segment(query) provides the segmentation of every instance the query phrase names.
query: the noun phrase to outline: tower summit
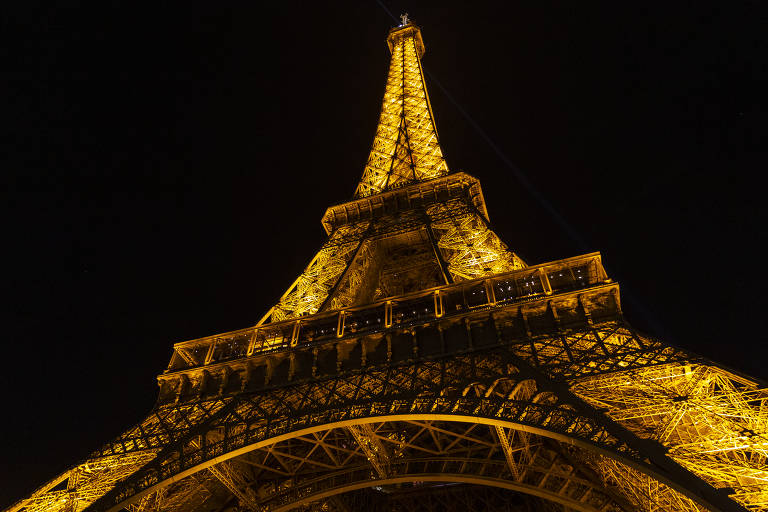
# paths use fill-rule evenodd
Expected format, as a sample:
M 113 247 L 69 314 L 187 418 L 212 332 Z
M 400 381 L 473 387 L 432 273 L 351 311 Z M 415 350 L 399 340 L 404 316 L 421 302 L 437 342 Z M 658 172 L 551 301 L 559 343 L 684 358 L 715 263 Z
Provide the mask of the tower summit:
M 304 270 L 255 326 L 175 344 L 167 369 L 158 376 L 159 399 L 144 419 L 7 510 L 11 511 L 178 512 L 403 510 L 494 511 L 558 510 L 587 512 L 768 510 L 768 391 L 755 380 L 724 369 L 716 363 L 636 332 L 623 317 L 618 284 L 607 277 L 599 252 L 528 266 L 493 233 L 478 179 L 464 172 L 449 172 L 441 150 L 420 63 L 424 48 L 420 30 L 405 17 L 387 36 L 391 59 L 379 122 L 364 173 L 352 200 L 328 207 L 321 221 L 329 237 Z
M 407 20 L 407 15 L 403 15 L 404 24 L 390 30 L 387 41 L 391 54 L 390 66 L 378 125 L 370 154 L 360 183 L 354 197 L 365 197 L 402 186 L 415 181 L 423 181 L 446 175 L 449 171 L 441 150 L 420 60 L 425 50 L 420 29 Z

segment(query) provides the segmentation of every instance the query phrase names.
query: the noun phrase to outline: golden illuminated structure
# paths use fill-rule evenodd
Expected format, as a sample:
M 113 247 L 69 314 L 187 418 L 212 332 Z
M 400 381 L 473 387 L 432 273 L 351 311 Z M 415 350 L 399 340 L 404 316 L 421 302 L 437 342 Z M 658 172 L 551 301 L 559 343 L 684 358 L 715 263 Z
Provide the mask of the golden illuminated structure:
M 321 219 L 329 238 L 299 277 L 256 326 L 176 344 L 167 370 L 159 376 L 158 403 L 144 420 L 7 510 L 14 511 L 347 511 L 516 510 L 585 511 L 768 511 L 768 390 L 755 380 L 729 371 L 701 357 L 635 332 L 623 318 L 618 285 L 606 275 L 598 252 L 528 267 L 493 233 L 478 179 L 464 173 L 449 171 L 440 147 L 420 63 L 424 47 L 418 27 L 406 21 L 388 36 L 391 60 L 380 120 L 363 176 L 352 200 L 329 208 Z

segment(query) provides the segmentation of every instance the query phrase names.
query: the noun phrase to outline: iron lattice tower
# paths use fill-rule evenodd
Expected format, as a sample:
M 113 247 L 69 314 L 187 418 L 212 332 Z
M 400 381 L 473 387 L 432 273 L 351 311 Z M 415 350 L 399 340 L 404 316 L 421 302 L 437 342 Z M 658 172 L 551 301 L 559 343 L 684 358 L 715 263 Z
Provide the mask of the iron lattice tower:
M 318 510 L 425 511 L 438 510 L 719 511 L 768 510 L 768 390 L 755 380 L 724 369 L 711 361 L 635 332 L 622 316 L 618 284 L 607 277 L 598 252 L 529 267 L 492 232 L 479 181 L 466 173 L 449 171 L 441 150 L 420 63 L 424 48 L 419 27 L 406 22 L 388 33 L 391 62 L 378 126 L 364 173 L 352 200 L 329 208 L 321 220 L 329 237 L 303 272 L 255 327 L 175 344 L 168 369 L 158 377 L 160 392 L 155 408 L 142 421 L 8 509 L 12 511 L 153 511 Z

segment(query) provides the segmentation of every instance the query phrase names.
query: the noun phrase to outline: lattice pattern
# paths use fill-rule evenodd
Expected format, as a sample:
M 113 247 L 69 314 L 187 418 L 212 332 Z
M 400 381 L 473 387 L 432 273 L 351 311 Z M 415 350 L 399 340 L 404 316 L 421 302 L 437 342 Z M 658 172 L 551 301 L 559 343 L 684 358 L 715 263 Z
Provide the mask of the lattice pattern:
M 584 379 L 573 386 L 572 390 L 594 406 L 606 410 L 609 416 L 642 437 L 653 439 L 668 447 L 670 456 L 679 463 L 719 488 L 732 488 L 735 492 L 734 498 L 748 507 L 761 510 L 768 506 L 768 389 L 760 388 L 753 382 L 712 366 L 695 364 L 673 364 Z M 637 481 L 638 489 L 644 485 Z
M 476 485 L 414 483 L 412 487 L 396 488 L 390 487 L 380 490 L 367 489 L 336 496 L 294 509 L 301 512 L 356 512 L 360 511 L 375 512 L 552 512 L 569 512 L 573 510 L 560 504 L 531 496 L 499 488 Z
M 655 340 L 637 335 L 624 323 L 611 321 L 594 325 L 591 329 L 576 330 L 555 335 L 539 336 L 525 343 L 515 345 L 515 352 L 534 366 L 545 368 L 548 375 L 558 379 L 569 380 L 592 375 L 603 375 L 628 369 L 636 369 L 674 362 L 690 361 L 692 357 L 688 353 Z
M 529 455 L 520 463 L 518 472 L 513 475 L 506 464 L 504 452 L 495 435 L 496 429 L 487 425 L 433 421 L 403 421 L 366 424 L 345 429 L 336 428 L 280 442 L 252 452 L 242 458 L 255 469 L 254 477 L 263 482 L 274 482 L 261 503 L 266 509 L 277 512 L 312 502 L 322 495 L 339 494 L 361 485 L 378 486 L 410 478 L 427 485 L 450 482 L 456 483 L 474 479 L 479 483 L 506 490 L 523 490 L 536 489 L 538 495 L 550 500 L 592 511 L 612 511 L 627 510 L 617 496 L 602 489 L 602 483 L 590 472 L 572 463 L 568 451 L 556 442 L 533 436 L 513 441 L 508 448 L 513 452 L 528 451 Z M 406 505 L 408 496 L 386 498 L 391 506 L 381 510 L 400 510 L 396 505 Z M 375 464 L 382 450 L 389 454 L 386 469 Z M 422 496 L 421 503 L 431 503 L 430 497 Z M 509 504 L 525 501 L 519 498 Z M 438 507 L 439 501 L 430 506 Z M 413 489 L 419 491 L 418 483 Z
M 384 367 L 342 379 L 309 381 L 286 388 L 277 388 L 266 393 L 236 395 L 231 402 L 206 422 L 206 430 L 227 435 L 220 441 L 211 441 L 200 447 L 191 442 L 177 442 L 173 451 L 166 450 L 164 458 L 148 466 L 110 493 L 95 510 L 106 510 L 107 503 L 119 503 L 142 489 L 160 482 L 184 470 L 247 445 L 314 425 L 326 425 L 343 418 L 350 420 L 380 415 L 413 415 L 428 414 L 486 416 L 492 419 L 514 418 L 517 423 L 542 427 L 585 442 L 602 446 L 639 462 L 641 456 L 635 449 L 613 436 L 593 420 L 580 414 L 567 404 L 561 404 L 553 393 L 541 393 L 535 398 L 526 399 L 527 394 L 517 395 L 515 389 L 524 387 L 520 382 L 532 380 L 527 376 L 514 377 L 514 369 L 501 351 L 495 355 L 489 352 L 476 356 L 458 356 L 438 362 L 425 362 L 416 366 Z M 458 384 L 459 388 L 441 387 L 443 381 Z M 504 455 L 499 456 L 506 467 Z
M 350 262 L 349 270 L 343 281 L 331 297 L 327 309 L 332 310 L 340 309 L 353 304 L 360 293 L 371 285 L 365 281 L 369 281 L 377 276 L 371 275 L 370 268 L 374 258 L 373 252 L 371 249 L 372 243 L 369 239 L 363 242 L 355 263 Z
M 400 475 L 419 480 L 434 474 L 449 474 L 456 479 L 494 473 L 506 482 L 532 485 L 551 493 L 552 500 L 599 500 L 600 507 L 609 505 L 602 489 L 615 487 L 646 510 L 696 510 L 690 501 L 643 473 L 607 458 L 592 465 L 602 478 L 600 486 L 580 464 L 591 464 L 586 451 L 557 452 L 557 460 L 536 448 L 542 441 L 525 429 L 513 430 L 493 420 L 512 421 L 603 448 L 643 467 L 645 456 L 631 440 L 602 420 L 596 410 L 607 410 L 609 420 L 635 431 L 639 436 L 670 440 L 692 431 L 653 430 L 671 424 L 664 415 L 674 414 L 672 405 L 682 402 L 677 397 L 700 396 L 699 414 L 689 421 L 695 425 L 704 418 L 710 425 L 719 414 L 739 427 L 709 427 L 726 447 L 734 441 L 723 436 L 749 429 L 761 437 L 765 432 L 763 390 L 720 370 L 696 363 L 653 364 L 657 348 L 651 340 L 638 337 L 619 325 L 610 323 L 578 334 L 536 338 L 536 359 L 524 350 L 525 343 L 432 361 L 368 369 L 364 373 L 300 382 L 294 385 L 183 406 L 168 404 L 142 425 L 167 425 L 163 433 L 136 428 L 103 450 L 112 452 L 155 445 L 162 438 L 176 447 L 132 475 L 93 507 L 102 511 L 109 502 L 115 504 L 182 471 L 257 442 L 316 425 L 329 425 L 342 419 L 408 415 L 419 428 L 412 434 L 400 436 L 406 429 L 392 426 L 335 428 L 331 437 L 320 434 L 256 451 L 246 464 L 254 469 L 248 478 L 229 477 L 218 481 L 236 482 L 225 487 L 239 489 L 256 482 L 255 495 L 260 501 L 278 499 L 283 505 L 328 488 Z M 584 399 L 582 407 L 575 403 L 544 375 L 579 364 L 593 372 L 571 381 L 571 389 Z M 422 421 L 423 415 L 460 416 L 491 420 L 487 426 L 469 424 L 473 433 L 451 434 L 453 427 Z M 753 479 L 735 489 L 737 499 L 751 498 L 750 508 L 763 510 L 751 485 L 762 476 L 746 472 L 740 477 Z M 757 440 L 752 448 L 730 450 L 727 461 L 750 454 L 751 470 L 759 469 Z M 266 477 L 267 473 L 292 479 L 288 488 Z M 439 440 L 446 435 L 462 440 L 449 452 L 444 448 L 452 442 Z M 539 368 L 525 370 L 524 359 L 511 354 L 512 348 Z M 300 473 L 309 479 L 304 492 L 296 479 Z M 729 484 L 702 474 L 720 488 Z M 631 370 L 615 371 L 623 361 Z M 344 473 L 320 475 L 322 469 Z M 204 444 L 195 432 L 205 431 Z M 46 499 L 58 498 L 54 491 Z M 222 467 L 232 473 L 229 463 Z
M 155 456 L 155 452 L 140 452 L 137 453 L 117 455 L 92 459 L 77 466 L 68 472 L 65 489 L 46 491 L 22 501 L 20 504 L 25 512 L 77 512 L 82 510 L 110 489 L 119 481 L 132 474 Z
M 176 483 L 160 489 L 155 492 L 145 496 L 135 504 L 126 507 L 129 512 L 188 512 L 194 510 L 199 510 L 207 503 L 215 499 L 214 492 L 216 488 L 216 479 L 210 471 L 203 471 L 194 474 Z
M 394 494 L 387 500 L 388 508 L 382 509 L 388 512 L 485 512 L 491 511 L 506 512 L 562 512 L 566 510 L 564 506 L 544 500 L 538 500 L 516 493 L 497 488 L 489 487 L 459 485 L 455 486 L 432 488 L 425 486 L 420 490 L 418 486 L 414 490 Z
M 228 400 L 208 400 L 193 403 L 167 406 L 153 411 L 140 423 L 125 432 L 93 454 L 92 457 L 97 458 L 106 457 L 124 453 L 130 453 L 155 450 L 168 445 L 188 434 L 189 430 L 201 422 L 214 416 L 227 404 Z
M 666 485 L 637 470 L 608 457 L 588 456 L 585 456 L 591 466 L 599 473 L 606 486 L 615 488 L 619 490 L 643 511 L 653 512 L 657 511 L 692 512 L 706 512 L 706 510 L 695 503 L 690 499 Z
M 437 245 L 444 255 L 449 271 L 455 280 L 473 279 L 523 268 L 523 262 L 513 254 L 494 232 L 490 230 L 479 214 L 475 213 L 463 216 L 454 216 L 445 218 L 445 211 L 449 209 L 449 205 L 438 205 L 430 208 L 427 213 L 432 218 L 443 219 L 434 221 L 431 225 L 437 239 Z
M 192 366 L 174 378 L 171 399 L 163 402 L 146 419 L 94 453 L 91 457 L 7 510 L 18 511 L 102 512 L 126 506 L 132 512 L 226 510 L 235 501 L 252 510 L 286 511 L 298 505 L 343 510 L 345 501 L 331 496 L 372 484 L 395 485 L 405 482 L 473 482 L 536 494 L 564 509 L 607 512 L 632 509 L 627 500 L 647 511 L 704 511 L 699 502 L 722 511 L 741 510 L 768 511 L 768 389 L 661 342 L 636 335 L 620 318 L 616 285 L 609 290 L 603 275 L 589 282 L 605 292 L 590 297 L 580 286 L 557 299 L 564 282 L 540 269 L 526 276 L 528 286 L 539 282 L 541 292 L 493 311 L 489 302 L 502 283 L 485 279 L 484 300 L 471 307 L 463 293 L 432 293 L 424 310 L 431 320 L 367 332 L 358 339 L 339 333 L 343 313 L 331 339 L 316 338 L 312 350 L 294 350 L 275 342 L 268 357 L 249 359 L 235 390 L 223 376 L 215 395 L 206 391 L 216 348 L 215 340 L 178 353 Z M 370 245 L 384 237 L 424 228 L 434 239 L 453 280 L 475 279 L 522 268 L 523 264 L 489 228 L 473 202 L 438 195 L 424 214 L 411 206 L 410 188 L 401 191 L 410 213 L 379 211 L 400 204 L 366 199 L 369 215 L 339 207 L 341 223 L 317 255 L 262 321 L 278 321 L 347 306 L 370 280 Z M 423 50 L 418 28 L 408 24 L 390 33 L 392 56 L 379 125 L 356 197 L 364 197 L 449 173 L 438 142 L 419 59 Z M 587 303 L 591 300 L 616 305 L 591 311 L 609 311 L 593 318 Z M 441 299 L 451 303 L 457 315 L 437 315 Z M 418 511 L 447 502 L 431 498 L 414 505 Z M 233 359 L 220 359 L 217 371 L 228 377 Z M 381 311 L 385 319 L 392 318 L 392 302 Z M 366 351 L 381 349 L 369 365 Z
M 364 197 L 414 181 L 428 180 L 447 173 L 448 169 L 441 151 L 421 68 L 417 37 L 419 37 L 417 28 L 410 26 L 390 36 L 393 41 L 390 67 L 379 122 L 370 155 L 354 197 Z
M 318 253 L 299 277 L 283 296 L 268 316 L 271 321 L 278 321 L 317 313 L 327 297 L 329 293 L 341 277 L 361 243 L 354 238 L 366 230 L 367 224 L 340 226 L 326 242 Z M 353 239 L 347 242 L 337 243 L 342 239 Z

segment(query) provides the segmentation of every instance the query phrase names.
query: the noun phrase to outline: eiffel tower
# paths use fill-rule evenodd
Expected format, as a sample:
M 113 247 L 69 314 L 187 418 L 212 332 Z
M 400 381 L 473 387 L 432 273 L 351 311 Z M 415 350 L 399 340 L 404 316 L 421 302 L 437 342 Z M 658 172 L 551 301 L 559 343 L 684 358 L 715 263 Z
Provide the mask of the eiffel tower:
M 367 509 L 373 511 L 723 511 L 768 510 L 768 392 L 756 380 L 725 369 L 704 358 L 636 332 L 623 317 L 618 284 L 607 277 L 598 252 L 530 266 L 506 246 L 492 230 L 479 181 L 467 173 L 449 170 L 440 146 L 420 61 L 425 50 L 420 29 L 406 18 L 387 37 L 391 60 L 381 112 L 371 152 L 352 200 L 328 208 L 321 221 L 329 237 L 305 269 L 256 326 L 175 344 L 169 366 L 160 376 L 158 401 L 146 418 L 6 510 L 11 511 L 347 511 Z

